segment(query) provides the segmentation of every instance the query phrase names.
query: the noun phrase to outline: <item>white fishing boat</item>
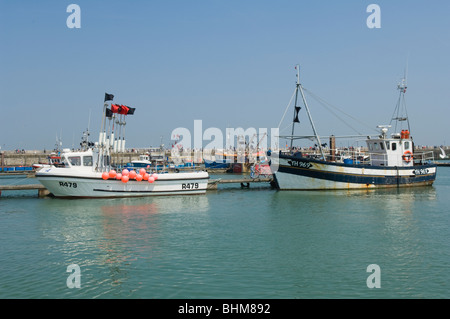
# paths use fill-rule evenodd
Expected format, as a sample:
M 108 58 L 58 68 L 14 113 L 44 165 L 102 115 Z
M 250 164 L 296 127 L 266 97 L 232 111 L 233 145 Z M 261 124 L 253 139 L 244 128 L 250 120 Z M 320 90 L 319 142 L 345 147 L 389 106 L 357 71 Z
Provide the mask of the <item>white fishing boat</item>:
M 440 149 L 441 153 L 439 155 L 440 159 L 446 159 L 447 156 L 443 148 L 441 146 Z
M 126 170 L 116 172 L 111 164 L 111 154 L 124 152 L 125 140 L 123 135 L 126 113 L 112 113 L 105 102 L 102 123 L 102 129 L 99 135 L 99 141 L 92 147 L 79 151 L 72 151 L 66 150 L 61 154 L 63 167 L 50 166 L 41 168 L 36 174 L 36 178 L 56 197 L 88 198 L 93 197 L 137 197 L 159 195 L 183 195 L 206 194 L 209 176 L 207 172 L 201 171 L 192 171 L 187 173 L 165 172 L 154 173 L 143 168 L 136 170 Z M 112 100 L 111 95 L 105 94 L 105 101 Z M 119 125 L 119 130 L 114 130 L 114 123 Z M 120 133 L 115 139 L 114 135 L 115 131 Z M 106 121 L 110 122 L 107 130 Z
M 54 153 L 53 153 L 48 156 L 47 161 L 46 163 L 36 163 L 31 166 L 35 169 L 39 169 L 44 167 L 48 167 L 62 165 L 60 156 Z
M 299 123 L 298 114 L 301 108 L 295 104 L 294 120 L 292 124 L 292 135 L 280 137 L 290 139 L 292 149 L 292 141 L 303 138 L 314 139 L 319 151 L 314 155 L 307 155 L 301 152 L 280 152 L 278 160 L 278 169 L 274 174 L 277 187 L 281 190 L 327 190 L 350 189 L 365 189 L 395 187 L 406 187 L 432 185 L 436 177 L 437 166 L 434 162 L 433 153 L 415 153 L 413 140 L 411 135 L 408 117 L 400 113 L 400 108 L 404 106 L 404 95 L 406 91 L 406 77 L 398 87 L 400 93 L 399 100 L 391 122 L 400 123 L 399 128 L 396 124 L 394 129 L 402 130 L 401 132 L 395 131 L 391 135 L 387 134 L 392 125 L 378 125 L 379 135 L 370 137 L 366 135 L 367 151 L 350 154 L 348 152 L 346 157 L 335 148 L 335 137 L 330 137 L 330 148 L 327 154 L 317 132 L 311 115 L 297 71 L 296 100 L 297 96 L 301 95 L 314 135 L 308 136 L 297 136 L 293 135 L 295 123 Z M 406 123 L 408 126 L 404 129 L 400 128 Z

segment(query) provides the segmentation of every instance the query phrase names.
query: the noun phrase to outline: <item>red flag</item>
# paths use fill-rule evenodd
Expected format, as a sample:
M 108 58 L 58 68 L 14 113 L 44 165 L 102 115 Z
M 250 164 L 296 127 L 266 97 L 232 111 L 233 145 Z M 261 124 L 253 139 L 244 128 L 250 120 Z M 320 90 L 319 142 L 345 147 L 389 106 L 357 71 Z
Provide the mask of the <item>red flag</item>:
M 120 106 L 119 105 L 111 104 L 111 109 L 112 113 L 119 113 L 120 109 Z
M 119 109 L 119 114 L 124 114 L 124 115 L 128 114 L 129 108 L 127 106 L 123 105 L 121 105 Z

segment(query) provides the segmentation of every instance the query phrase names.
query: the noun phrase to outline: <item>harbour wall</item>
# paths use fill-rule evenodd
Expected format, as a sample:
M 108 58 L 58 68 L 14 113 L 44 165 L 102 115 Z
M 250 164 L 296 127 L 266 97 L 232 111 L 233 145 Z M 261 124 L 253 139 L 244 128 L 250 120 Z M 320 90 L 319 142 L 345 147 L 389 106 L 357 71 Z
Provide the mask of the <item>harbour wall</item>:
M 49 152 L 39 151 L 3 151 L 0 155 L 0 167 L 11 166 L 31 166 L 38 163 L 44 164 L 48 163 Z M 119 163 L 128 163 L 134 160 L 138 160 L 142 153 L 130 152 L 115 154 L 111 157 L 113 161 Z M 170 152 L 166 153 L 170 156 Z
M 0 167 L 11 166 L 30 166 L 37 163 L 47 163 L 51 152 L 37 151 L 0 151 Z M 113 154 L 112 161 L 119 164 L 125 164 L 130 162 L 134 160 L 138 160 L 140 155 L 145 152 L 141 152 L 131 151 L 129 152 Z M 416 149 L 414 153 L 428 152 L 432 151 L 434 154 L 434 159 L 439 161 L 441 152 L 439 148 L 430 148 L 424 148 Z M 447 155 L 447 159 L 450 154 L 450 145 L 443 148 Z M 165 150 L 165 158 L 172 156 L 170 150 Z M 194 154 L 192 152 L 192 158 L 194 158 Z

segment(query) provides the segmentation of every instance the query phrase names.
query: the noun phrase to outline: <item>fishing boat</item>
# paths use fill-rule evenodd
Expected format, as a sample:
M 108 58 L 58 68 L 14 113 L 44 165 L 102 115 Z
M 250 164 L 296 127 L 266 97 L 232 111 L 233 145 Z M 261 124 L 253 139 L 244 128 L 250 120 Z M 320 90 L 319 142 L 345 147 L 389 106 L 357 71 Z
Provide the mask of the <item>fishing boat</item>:
M 63 167 L 50 166 L 41 168 L 36 174 L 36 178 L 56 197 L 82 198 L 101 197 L 138 197 L 158 195 L 185 195 L 206 194 L 209 176 L 207 172 L 201 171 L 193 171 L 185 173 L 167 172 L 154 172 L 142 167 L 138 170 L 128 170 L 116 171 L 111 162 L 111 157 L 116 153 L 124 152 L 125 142 L 124 134 L 125 116 L 132 113 L 127 113 L 126 109 L 117 108 L 111 104 L 111 109 L 106 101 L 112 101 L 113 95 L 105 94 L 101 131 L 99 135 L 99 140 L 91 147 L 77 151 L 65 150 L 61 155 Z
M 297 139 L 306 138 L 315 140 L 318 152 L 308 155 L 301 152 L 280 152 L 277 164 L 278 168 L 274 174 L 276 186 L 281 190 L 313 190 L 368 189 L 396 187 L 406 187 L 432 185 L 436 178 L 437 166 L 434 162 L 433 153 L 415 153 L 413 140 L 403 98 L 407 88 L 406 76 L 398 86 L 400 93 L 394 116 L 391 120 L 391 124 L 377 126 L 379 134 L 375 136 L 365 136 L 368 151 L 360 152 L 346 150 L 346 156 L 335 147 L 335 136 L 330 136 L 330 147 L 327 153 L 318 134 L 310 112 L 300 80 L 299 67 L 297 71 L 296 97 L 294 119 L 292 125 L 292 134 L 288 136 L 279 136 L 290 140 L 292 150 L 292 142 Z M 300 95 L 302 99 L 313 131 L 312 136 L 297 136 L 293 135 L 295 123 L 299 123 L 298 116 L 301 107 L 297 105 L 297 99 Z M 388 134 L 393 122 L 397 123 L 392 134 Z
M 207 169 L 227 169 L 229 168 L 231 164 L 226 162 L 225 160 L 217 161 L 213 161 L 205 159 L 204 162 L 206 170 Z
M 441 153 L 439 155 L 440 159 L 446 159 L 447 156 L 443 148 L 441 146 L 440 149 Z
M 61 166 L 62 165 L 61 161 L 61 157 L 55 153 L 53 153 L 48 156 L 47 161 L 46 163 L 36 163 L 32 165 L 33 169 L 37 169 L 45 167 L 57 166 Z
M 140 159 L 131 161 L 131 163 L 127 163 L 125 167 L 126 168 L 129 170 L 133 169 L 134 170 L 138 170 L 141 168 L 149 169 L 151 167 L 156 165 L 150 161 L 150 157 L 149 154 L 141 154 L 140 156 L 139 154 L 139 158 Z

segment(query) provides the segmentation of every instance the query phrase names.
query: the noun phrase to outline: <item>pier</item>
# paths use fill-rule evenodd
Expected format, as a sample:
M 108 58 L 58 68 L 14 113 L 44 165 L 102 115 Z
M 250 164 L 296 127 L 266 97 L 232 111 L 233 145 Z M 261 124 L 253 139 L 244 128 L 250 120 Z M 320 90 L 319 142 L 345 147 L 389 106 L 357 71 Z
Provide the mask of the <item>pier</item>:
M 256 183 L 273 183 L 273 177 L 255 178 L 250 178 L 246 176 L 241 178 L 227 179 L 210 179 L 208 182 L 207 191 L 212 190 L 218 190 L 218 185 L 223 184 L 238 184 L 242 188 L 250 188 L 250 185 Z M 38 194 L 38 197 L 45 197 L 51 194 L 43 185 L 39 184 L 26 184 L 24 185 L 0 185 L 0 198 L 3 191 L 10 191 L 33 190 L 37 190 Z
M 43 185 L 39 184 L 30 184 L 26 185 L 0 185 L 0 196 L 3 190 L 4 191 L 24 190 L 37 190 L 38 192 L 38 197 L 44 197 L 49 195 L 50 193 Z
M 272 183 L 273 181 L 273 177 L 256 178 L 252 178 L 244 177 L 245 178 L 227 179 L 210 179 L 208 182 L 207 190 L 217 190 L 219 184 L 240 184 L 241 189 L 242 188 L 250 188 L 251 183 Z
M 438 162 L 436 163 L 438 167 L 450 167 L 450 163 L 440 163 Z

